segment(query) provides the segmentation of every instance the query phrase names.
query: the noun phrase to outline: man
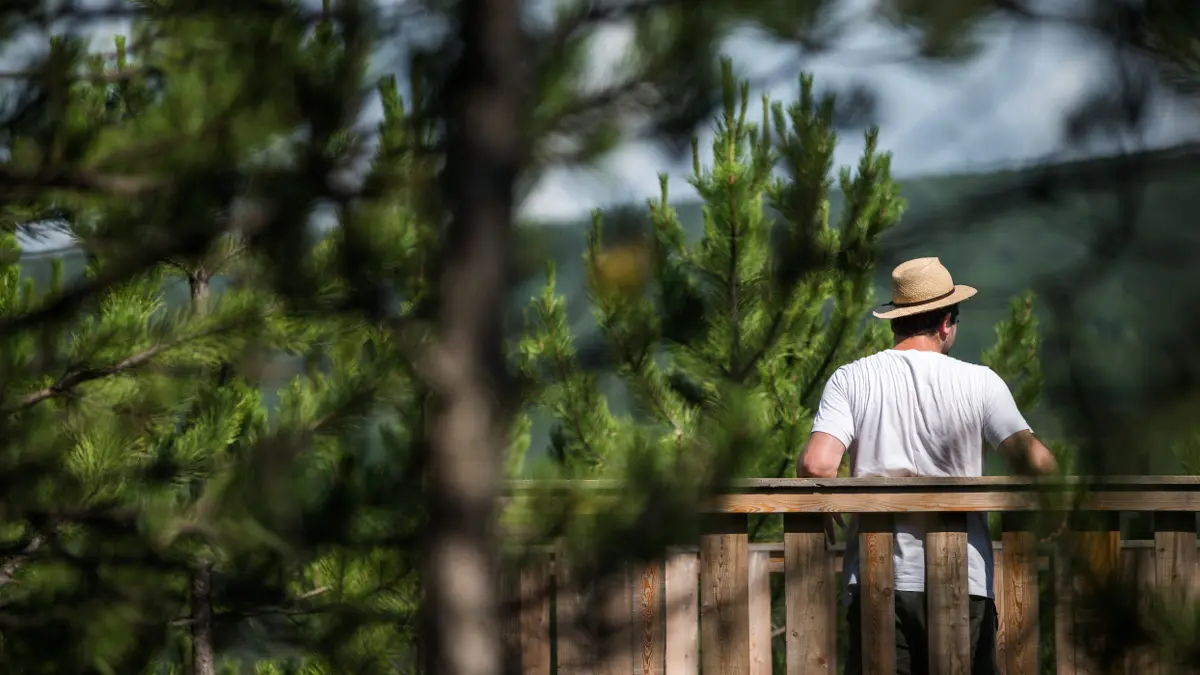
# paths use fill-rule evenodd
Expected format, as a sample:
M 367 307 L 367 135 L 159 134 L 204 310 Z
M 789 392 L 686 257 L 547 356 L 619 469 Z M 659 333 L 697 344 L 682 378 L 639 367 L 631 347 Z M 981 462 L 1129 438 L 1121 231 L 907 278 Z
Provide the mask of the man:
M 1005 383 L 992 369 L 948 357 L 956 337 L 959 304 L 977 294 L 971 286 L 955 285 L 950 274 L 937 258 L 921 258 L 901 263 L 892 273 L 892 300 L 873 316 L 890 321 L 895 338 L 895 347 L 838 368 L 825 386 L 809 439 L 798 465 L 799 477 L 835 477 L 845 451 L 849 450 L 851 476 L 981 476 L 983 472 L 983 441 L 1006 457 L 1011 465 L 1022 473 L 1051 473 L 1058 470 L 1052 454 L 1033 435 Z M 925 616 L 923 528 L 927 514 L 896 516 L 894 550 L 896 629 L 896 672 L 907 675 L 928 672 L 928 639 Z M 993 556 L 985 513 L 975 513 L 968 519 L 968 571 L 973 674 L 998 673 L 995 655 L 996 613 L 992 583 Z M 851 521 L 843 574 L 848 590 L 850 646 L 844 675 L 861 673 L 861 632 L 858 590 L 857 520 Z

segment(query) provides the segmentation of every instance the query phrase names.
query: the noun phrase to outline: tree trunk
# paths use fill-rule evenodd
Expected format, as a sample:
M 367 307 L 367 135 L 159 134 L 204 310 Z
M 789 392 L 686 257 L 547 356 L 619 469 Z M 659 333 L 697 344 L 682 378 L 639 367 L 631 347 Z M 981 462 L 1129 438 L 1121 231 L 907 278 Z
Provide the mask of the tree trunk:
M 499 675 L 504 669 L 497 579 L 498 549 L 494 528 L 502 456 L 506 442 L 505 372 L 503 354 L 503 308 L 505 297 L 505 258 L 512 226 L 515 184 L 522 156 L 522 42 L 519 0 L 462 0 L 459 15 L 462 52 L 454 74 L 444 90 L 447 118 L 447 161 L 443 197 L 451 212 L 439 283 L 439 338 L 425 365 L 437 406 L 430 424 L 429 481 L 430 518 L 424 564 L 426 634 L 423 647 L 428 672 L 434 675 Z
M 188 279 L 191 303 L 193 310 L 201 313 L 207 309 L 210 289 L 210 276 L 207 272 L 201 271 L 196 271 L 188 275 Z
M 215 675 L 215 654 L 213 640 L 213 623 L 211 590 L 212 566 L 206 564 L 193 572 L 191 583 L 191 597 L 192 670 L 191 675 Z
M 192 607 L 191 620 L 192 654 L 193 658 L 191 675 L 215 675 L 215 650 L 213 642 L 212 583 L 212 564 L 201 562 L 199 567 L 192 572 L 191 583 L 191 603 Z M 208 310 L 209 290 L 209 275 L 201 271 L 197 271 L 188 275 L 189 288 L 193 312 L 202 313 Z

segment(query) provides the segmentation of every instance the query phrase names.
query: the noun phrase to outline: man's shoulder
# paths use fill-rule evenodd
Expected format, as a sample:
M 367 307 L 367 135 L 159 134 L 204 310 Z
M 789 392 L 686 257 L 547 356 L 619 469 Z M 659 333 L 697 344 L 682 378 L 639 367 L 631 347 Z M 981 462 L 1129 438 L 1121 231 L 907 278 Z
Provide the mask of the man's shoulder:
M 838 379 L 852 377 L 857 373 L 871 370 L 878 363 L 882 360 L 887 358 L 887 351 L 881 351 L 868 355 L 859 357 L 851 361 L 849 361 L 836 368 L 831 375 L 831 379 Z
M 947 355 L 930 352 L 895 350 L 888 349 L 860 357 L 841 366 L 834 372 L 834 376 L 851 377 L 860 373 L 871 373 L 906 360 L 909 364 L 919 363 L 932 368 L 936 371 L 951 372 L 956 376 L 977 380 L 982 383 L 990 383 L 1001 378 L 993 369 L 986 365 L 970 362 Z
M 970 362 L 947 355 L 945 358 L 951 366 L 960 369 L 964 371 L 987 376 L 995 375 L 994 371 L 987 365 Z
M 840 366 L 837 370 L 849 371 L 866 367 L 893 358 L 898 352 L 892 349 L 887 349 L 859 357 Z

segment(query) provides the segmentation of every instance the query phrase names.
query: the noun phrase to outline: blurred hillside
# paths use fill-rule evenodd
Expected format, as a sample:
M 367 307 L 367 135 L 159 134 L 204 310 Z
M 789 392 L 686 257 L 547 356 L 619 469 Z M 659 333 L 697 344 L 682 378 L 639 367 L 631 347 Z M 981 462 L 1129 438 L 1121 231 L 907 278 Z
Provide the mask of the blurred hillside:
M 1089 387 L 1132 408 L 1159 384 L 1198 366 L 1174 355 L 1195 352 L 1176 347 L 1193 338 L 1168 319 L 1181 313 L 1190 314 L 1200 299 L 1200 285 L 1193 281 L 1192 265 L 1200 250 L 1200 232 L 1191 221 L 1200 208 L 1199 162 L 1193 152 L 1176 151 L 1051 165 L 1025 170 L 914 179 L 899 182 L 908 206 L 901 224 L 884 236 L 875 292 L 881 303 L 888 298 L 890 269 L 905 258 L 939 255 L 959 282 L 977 286 L 980 295 L 964 306 L 955 356 L 974 362 L 994 340 L 994 324 L 1007 315 L 1010 298 L 1031 288 L 1036 292 L 1064 283 L 1083 319 L 1068 326 L 1048 314 L 1044 303 L 1037 305 L 1046 336 L 1066 330 L 1080 338 L 1072 355 L 1088 363 Z M 520 282 L 515 286 L 510 325 L 514 335 L 520 326 L 520 308 L 539 291 L 544 279 L 543 264 L 548 258 L 556 262 L 559 290 L 566 295 L 573 326 L 584 347 L 595 338 L 595 325 L 583 293 L 582 255 L 591 218 L 570 222 L 525 224 L 515 258 Z M 83 272 L 84 258 L 77 250 L 25 255 L 23 274 L 41 286 L 49 280 L 51 257 L 64 258 L 64 276 L 68 281 Z M 1046 362 L 1048 408 L 1071 404 L 1063 369 L 1051 359 Z M 631 205 L 611 210 L 606 230 L 644 227 L 645 205 Z M 703 232 L 703 216 L 699 203 L 675 204 L 685 228 L 696 238 Z M 1071 283 L 1075 266 L 1101 258 L 1103 275 L 1078 284 Z M 548 431 L 543 420 L 535 420 L 534 452 L 545 446 Z M 1034 424 L 1053 433 L 1059 431 L 1053 417 L 1043 412 Z M 831 223 L 836 223 L 841 211 L 840 194 L 834 193 Z M 276 370 L 281 384 L 293 366 L 282 360 Z M 615 409 L 621 410 L 619 387 L 609 383 Z M 185 286 L 168 291 L 180 301 L 187 299 Z
M 908 207 L 900 224 L 884 235 L 875 291 L 881 303 L 889 296 L 891 268 L 911 257 L 936 255 L 944 261 L 960 283 L 975 285 L 981 293 L 963 308 L 955 356 L 975 362 L 994 341 L 994 324 L 1007 316 L 1010 299 L 1030 288 L 1040 295 L 1061 286 L 1080 315 L 1067 326 L 1049 313 L 1044 302 L 1035 303 L 1045 339 L 1069 331 L 1073 338 L 1071 357 L 1086 363 L 1088 389 L 1132 414 L 1164 384 L 1197 365 L 1182 362 L 1183 344 L 1195 338 L 1170 317 L 1191 314 L 1200 296 L 1192 266 L 1200 253 L 1200 231 L 1192 223 L 1200 205 L 1200 156 L 1191 148 L 1049 165 L 1022 170 L 913 179 L 899 182 Z M 541 245 L 558 263 L 558 288 L 571 297 L 570 309 L 575 332 L 585 338 L 595 329 L 583 293 L 583 273 L 579 262 L 590 220 L 543 226 L 545 241 Z M 1067 381 L 1061 362 L 1046 361 L 1048 407 L 1074 405 L 1077 393 Z M 685 227 L 697 238 L 704 229 L 700 204 L 675 204 Z M 628 221 L 647 211 L 642 205 L 617 209 L 621 228 L 637 228 Z M 532 280 L 517 288 L 518 299 L 536 294 L 541 280 Z M 1055 419 L 1044 412 L 1039 427 L 1057 434 Z M 841 214 L 840 193 L 832 194 L 832 224 Z M 1094 263 L 1101 273 L 1082 278 L 1079 269 Z

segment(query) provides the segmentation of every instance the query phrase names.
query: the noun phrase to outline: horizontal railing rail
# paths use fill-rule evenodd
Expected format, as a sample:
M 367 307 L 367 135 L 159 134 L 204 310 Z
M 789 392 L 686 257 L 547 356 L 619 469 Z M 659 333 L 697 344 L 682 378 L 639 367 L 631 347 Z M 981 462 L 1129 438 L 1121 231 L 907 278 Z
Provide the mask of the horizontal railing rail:
M 722 493 L 703 507 L 706 511 L 730 513 L 863 513 L 1032 511 L 1053 508 L 1093 511 L 1200 511 L 1200 476 L 1147 476 L 1138 477 L 1075 478 L 1039 480 L 1009 477 L 935 478 L 753 479 L 732 482 Z M 512 497 L 534 492 L 583 491 L 600 496 L 621 494 L 622 486 L 617 481 L 513 481 L 509 487 Z

